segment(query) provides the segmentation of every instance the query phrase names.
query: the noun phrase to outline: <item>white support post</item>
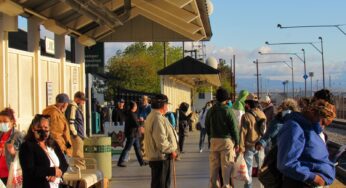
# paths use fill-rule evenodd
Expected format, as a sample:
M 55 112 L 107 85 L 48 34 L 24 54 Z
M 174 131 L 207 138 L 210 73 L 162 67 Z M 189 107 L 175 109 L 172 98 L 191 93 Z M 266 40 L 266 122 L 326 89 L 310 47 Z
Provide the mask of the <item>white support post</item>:
M 7 16 L 2 13 L 0 13 L 0 108 L 2 109 L 8 106 L 8 94 L 7 96 L 8 90 L 8 32 L 5 27 L 6 20 L 8 16 Z
M 67 89 L 65 87 L 66 78 L 65 73 L 66 72 L 65 69 L 66 62 L 65 51 L 65 35 L 59 35 L 55 34 L 55 57 L 59 59 L 60 59 L 60 84 L 59 93 L 62 93 L 67 91 Z
M 40 23 L 41 21 L 34 17 L 30 17 L 28 20 L 28 36 L 30 36 L 30 40 L 28 40 L 28 50 L 29 52 L 33 52 L 34 56 L 34 100 L 33 98 L 34 104 L 34 113 L 41 113 L 43 109 L 42 108 L 42 82 L 41 61 L 40 44 L 39 46 L 40 38 Z

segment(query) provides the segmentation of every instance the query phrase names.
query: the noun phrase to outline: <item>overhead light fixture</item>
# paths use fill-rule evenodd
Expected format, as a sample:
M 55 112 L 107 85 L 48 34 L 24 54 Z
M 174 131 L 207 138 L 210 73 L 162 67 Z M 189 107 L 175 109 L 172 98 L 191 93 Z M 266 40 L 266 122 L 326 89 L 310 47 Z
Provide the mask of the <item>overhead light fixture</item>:
M 78 39 L 78 42 L 83 45 L 88 47 L 92 46 L 96 44 L 96 41 L 93 39 L 85 35 L 81 35 Z
M 67 33 L 67 29 L 64 27 L 58 24 L 55 20 L 51 19 L 47 19 L 49 20 L 45 20 L 43 24 L 46 29 L 53 32 L 58 35 L 66 34 Z
M 0 0 L 0 12 L 1 12 L 10 16 L 16 16 L 23 13 L 24 12 L 23 8 L 19 5 L 10 0 Z

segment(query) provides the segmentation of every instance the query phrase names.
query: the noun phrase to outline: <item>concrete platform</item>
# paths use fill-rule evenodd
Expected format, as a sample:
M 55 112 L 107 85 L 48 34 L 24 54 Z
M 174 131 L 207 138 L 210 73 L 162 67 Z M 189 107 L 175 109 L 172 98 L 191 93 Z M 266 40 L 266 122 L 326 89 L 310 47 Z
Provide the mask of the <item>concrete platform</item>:
M 209 181 L 209 168 L 208 151 L 204 151 L 201 153 L 199 153 L 198 145 L 199 139 L 199 132 L 194 130 L 186 140 L 185 147 L 185 153 L 181 156 L 181 160 L 176 162 L 177 182 L 177 188 L 207 188 Z M 150 188 L 151 177 L 150 166 L 140 167 L 137 161 L 133 151 L 131 153 L 131 160 L 125 164 L 127 164 L 126 168 L 117 167 L 116 164 L 113 164 L 113 177 L 110 183 L 110 187 L 123 188 L 134 188 L 132 187 Z M 257 179 L 258 178 L 254 178 L 254 188 L 259 187 L 259 183 Z M 235 182 L 235 187 L 243 187 L 243 182 Z M 173 180 L 171 188 L 173 188 Z
M 209 170 L 208 151 L 204 151 L 200 154 L 198 150 L 199 132 L 194 130 L 186 140 L 185 149 L 186 153 L 181 156 L 182 160 L 176 162 L 177 182 L 177 188 L 208 188 L 209 178 Z M 110 182 L 110 188 L 131 188 L 135 187 L 146 188 L 150 188 L 151 176 L 150 167 L 148 166 L 141 167 L 137 161 L 133 151 L 132 150 L 131 155 L 131 160 L 125 164 L 128 166 L 124 168 L 118 167 L 113 163 L 113 176 Z M 329 188 L 345 188 L 346 186 L 338 181 L 337 181 Z M 253 178 L 254 188 L 259 188 L 260 186 L 259 182 L 257 178 Z M 243 187 L 243 182 L 235 181 L 235 188 Z M 173 179 L 171 187 L 173 188 Z

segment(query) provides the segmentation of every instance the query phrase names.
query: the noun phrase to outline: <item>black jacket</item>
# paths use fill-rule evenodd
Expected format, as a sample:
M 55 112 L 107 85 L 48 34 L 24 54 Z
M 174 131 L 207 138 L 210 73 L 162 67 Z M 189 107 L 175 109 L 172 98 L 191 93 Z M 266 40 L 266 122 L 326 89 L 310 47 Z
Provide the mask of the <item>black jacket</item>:
M 122 122 L 125 122 L 126 118 L 126 116 L 124 112 L 125 111 L 117 108 L 115 108 L 112 113 L 112 121 L 114 122 L 115 126 L 118 121 L 121 125 Z
M 38 144 L 35 140 L 31 141 L 26 141 L 21 145 L 19 153 L 19 158 L 22 169 L 23 175 L 23 188 L 48 188 L 50 187 L 49 183 L 46 179 L 47 176 L 55 176 L 55 167 L 50 167 L 50 160 L 45 152 Z M 59 167 L 63 173 L 67 170 L 68 166 L 67 162 L 59 146 L 54 141 L 53 147 L 55 152 L 59 159 L 60 163 Z
M 125 125 L 125 136 L 128 137 L 135 138 L 139 136 L 138 133 L 139 124 L 137 120 L 138 118 L 137 113 L 131 112 L 133 111 L 128 111 L 126 115 L 127 115 Z

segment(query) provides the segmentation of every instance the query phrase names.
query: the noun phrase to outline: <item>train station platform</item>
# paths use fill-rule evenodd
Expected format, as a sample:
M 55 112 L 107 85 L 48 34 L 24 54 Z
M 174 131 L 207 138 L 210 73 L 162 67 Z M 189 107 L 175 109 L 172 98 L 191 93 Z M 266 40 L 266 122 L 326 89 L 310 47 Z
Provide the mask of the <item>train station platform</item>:
M 189 136 L 185 142 L 185 153 L 181 156 L 181 160 L 176 162 L 177 188 L 208 188 L 209 178 L 209 169 L 208 150 L 205 150 L 201 153 L 199 153 L 198 145 L 199 139 L 199 131 L 190 132 Z M 150 188 L 151 177 L 150 166 L 145 166 L 141 167 L 137 161 L 137 160 L 132 149 L 130 156 L 130 161 L 126 163 L 127 167 L 118 167 L 113 161 L 113 176 L 110 182 L 110 188 L 134 188 L 132 187 Z M 336 182 L 329 188 L 345 188 L 346 186 L 338 181 L 334 181 Z M 260 188 L 259 182 L 257 178 L 253 178 L 253 188 Z M 235 187 L 238 188 L 243 187 L 243 182 L 239 181 L 235 181 Z M 172 180 L 171 188 L 173 188 L 173 178 Z
M 205 150 L 201 153 L 199 153 L 198 143 L 199 141 L 199 131 L 193 131 L 185 141 L 185 153 L 181 156 L 181 160 L 176 162 L 177 188 L 207 188 L 209 181 L 209 162 L 208 158 L 209 154 L 208 150 Z M 123 188 L 141 187 L 142 188 L 150 188 L 151 176 L 151 172 L 149 166 L 140 167 L 134 154 L 133 149 L 130 156 L 130 160 L 127 164 L 126 168 L 116 166 L 116 163 L 113 163 L 113 176 L 110 182 L 110 187 Z M 243 187 L 243 182 L 238 181 L 235 183 L 235 187 Z M 258 178 L 254 178 L 254 188 L 259 187 L 259 183 L 257 179 Z M 173 188 L 173 179 L 171 186 Z M 205 145 L 207 149 L 207 142 Z

